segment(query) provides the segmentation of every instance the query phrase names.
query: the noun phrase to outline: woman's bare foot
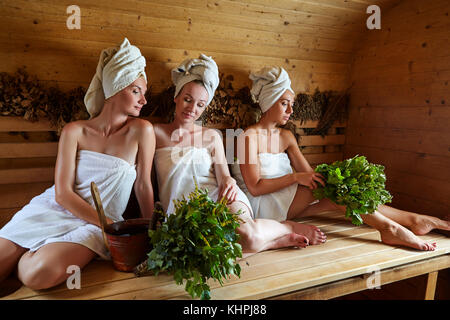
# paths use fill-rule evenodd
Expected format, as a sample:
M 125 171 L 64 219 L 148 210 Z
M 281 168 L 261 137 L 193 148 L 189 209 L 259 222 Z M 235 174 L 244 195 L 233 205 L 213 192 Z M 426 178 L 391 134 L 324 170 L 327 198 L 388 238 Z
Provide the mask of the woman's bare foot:
M 309 244 L 312 245 L 321 244 L 325 242 L 326 240 L 326 235 L 318 228 L 316 226 L 304 224 L 288 220 L 284 222 L 288 224 L 292 227 L 292 231 L 300 235 L 302 235 L 308 238 L 309 240 Z
M 287 247 L 299 247 L 303 248 L 307 247 L 309 243 L 309 239 L 306 237 L 302 235 L 300 235 L 296 233 L 290 233 L 283 236 L 272 241 L 272 243 L 269 248 L 271 249 L 275 249 Z
M 379 230 L 381 237 L 383 243 L 391 245 L 398 245 L 405 246 L 424 251 L 434 251 L 436 248 L 436 243 L 428 243 L 424 241 L 417 237 L 414 233 L 409 230 L 398 224 L 393 224 L 383 230 Z
M 450 221 L 450 216 L 445 216 L 444 220 L 437 217 L 430 216 L 424 215 L 418 215 L 414 219 L 413 224 L 409 228 L 414 234 L 419 235 L 424 235 L 435 229 L 445 230 L 446 231 L 450 231 Z

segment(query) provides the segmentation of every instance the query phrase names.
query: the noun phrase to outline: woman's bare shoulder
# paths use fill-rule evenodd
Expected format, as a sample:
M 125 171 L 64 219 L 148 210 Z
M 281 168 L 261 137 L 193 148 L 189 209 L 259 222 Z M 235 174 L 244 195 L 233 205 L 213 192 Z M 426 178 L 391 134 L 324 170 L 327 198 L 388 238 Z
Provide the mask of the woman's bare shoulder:
M 212 128 L 204 127 L 202 127 L 202 133 L 205 135 L 217 137 L 218 136 L 222 137 L 220 130 Z
M 155 138 L 154 126 L 151 122 L 145 119 L 139 118 L 132 118 L 129 125 L 133 128 L 133 130 L 139 138 L 137 139 L 144 139 L 144 141 L 150 139 L 154 140 Z
M 253 125 L 249 126 L 245 129 L 244 128 L 243 134 L 247 136 L 257 135 L 259 132 L 260 128 L 257 123 Z
M 284 138 L 290 139 L 294 138 L 295 140 L 295 137 L 291 130 L 286 129 L 282 128 L 280 128 L 280 135 Z
M 141 118 L 130 118 L 130 120 L 128 122 L 130 126 L 140 129 L 152 128 L 153 130 L 153 124 L 149 121 L 145 119 Z
M 169 123 L 154 123 L 152 124 L 155 131 L 167 131 L 169 127 Z
M 296 138 L 294 134 L 290 130 L 282 128 L 279 129 L 281 129 L 280 134 L 281 139 L 283 144 L 285 145 L 285 149 L 288 149 L 292 147 L 298 148 L 298 143 Z
M 78 121 L 73 121 L 66 124 L 63 128 L 61 132 L 61 135 L 77 135 L 82 134 L 82 133 L 88 126 L 88 120 L 76 120 Z

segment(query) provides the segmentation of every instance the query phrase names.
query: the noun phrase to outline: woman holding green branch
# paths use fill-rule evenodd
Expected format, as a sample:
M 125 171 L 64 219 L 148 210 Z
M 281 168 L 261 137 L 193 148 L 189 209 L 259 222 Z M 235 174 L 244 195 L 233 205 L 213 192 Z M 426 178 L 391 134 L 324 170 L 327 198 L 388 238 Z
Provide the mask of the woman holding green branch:
M 295 96 L 290 86 L 291 82 L 286 71 L 280 67 L 267 67 L 249 76 L 253 83 L 251 92 L 261 107 L 263 114 L 259 122 L 249 127 L 238 138 L 238 162 L 232 165 L 232 173 L 241 189 L 247 194 L 256 218 L 274 219 L 282 221 L 309 216 L 326 211 L 335 210 L 346 211 L 346 207 L 338 205 L 326 198 L 319 200 L 315 198 L 312 191 L 320 185 L 325 186 L 324 176 L 314 171 L 300 151 L 295 136 L 288 130 L 277 127 L 286 124 L 291 114 Z M 433 217 L 400 210 L 384 205 L 379 205 L 373 214 L 362 214 L 363 222 L 375 228 L 380 232 L 382 241 L 387 244 L 408 246 L 420 250 L 435 250 L 437 243 L 427 243 L 415 235 L 425 235 L 433 229 L 450 230 L 450 222 Z M 291 166 L 295 169 L 293 173 Z
M 215 130 L 203 127 L 195 123 L 212 100 L 216 89 L 219 83 L 218 68 L 214 60 L 202 54 L 198 59 L 186 59 L 176 68 L 172 70 L 172 79 L 175 86 L 175 116 L 172 122 L 165 124 L 154 124 L 156 138 L 155 165 L 159 189 L 159 195 L 163 209 L 168 215 L 174 212 L 173 200 L 185 198 L 195 189 L 195 181 L 200 189 L 208 189 L 210 198 L 217 202 L 225 197 L 232 212 L 242 211 L 241 217 L 244 221 L 237 230 L 240 235 L 240 242 L 244 253 L 258 252 L 264 250 L 290 246 L 305 247 L 310 243 L 323 242 L 325 238 L 322 232 L 313 226 L 303 225 L 290 221 L 281 223 L 270 219 L 254 219 L 249 201 L 230 175 L 221 137 Z

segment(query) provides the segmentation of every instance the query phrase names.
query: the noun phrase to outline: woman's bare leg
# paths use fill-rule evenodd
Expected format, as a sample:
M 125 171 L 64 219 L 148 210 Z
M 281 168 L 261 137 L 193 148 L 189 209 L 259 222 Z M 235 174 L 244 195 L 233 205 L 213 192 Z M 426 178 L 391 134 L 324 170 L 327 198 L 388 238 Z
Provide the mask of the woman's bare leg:
M 412 212 L 401 210 L 385 205 L 380 205 L 377 209 L 380 213 L 394 221 L 410 229 L 414 234 L 419 235 L 424 235 L 428 233 L 434 229 L 450 230 L 450 221 L 446 221 L 436 217 L 414 213 Z
M 4 238 L 0 238 L 0 283 L 6 279 L 13 271 L 17 265 L 18 262 L 21 257 L 28 249 L 22 247 L 11 241 Z
M 45 245 L 33 253 L 29 251 L 24 254 L 19 261 L 18 266 L 18 278 L 28 287 L 35 290 L 46 289 L 58 285 L 67 279 L 70 275 L 67 271 L 67 267 L 71 265 L 77 266 L 81 269 L 91 261 L 97 254 L 84 246 L 79 244 L 66 242 L 57 242 Z
M 363 222 L 375 228 L 380 232 L 382 241 L 387 244 L 394 245 L 400 245 L 414 248 L 419 250 L 428 251 L 433 251 L 436 247 L 436 243 L 428 243 L 424 241 L 419 238 L 412 232 L 406 228 L 377 211 L 373 212 L 375 213 L 362 215 Z
M 434 229 L 450 230 L 450 221 L 443 220 L 436 217 L 424 215 L 398 209 L 385 205 L 380 205 L 377 209 L 378 212 L 384 216 L 409 229 L 416 235 L 424 235 Z M 290 210 L 291 215 L 295 217 L 295 218 L 302 217 L 312 216 L 319 213 L 331 210 L 337 210 L 345 212 L 346 208 L 347 207 L 338 205 L 328 199 L 321 199 L 318 203 L 311 205 L 306 204 L 306 208 L 302 211 L 300 211 L 305 205 L 305 200 L 299 204 L 292 206 L 292 211 Z M 299 198 L 306 199 L 306 202 L 311 201 L 312 193 L 309 189 L 305 188 L 302 190 L 297 192 Z M 310 193 L 310 197 L 308 197 L 308 193 Z
M 244 252 L 258 252 L 266 250 L 292 246 L 301 247 L 305 247 L 311 242 L 309 238 L 303 234 L 296 232 L 300 230 L 294 230 L 293 223 L 297 224 L 299 223 L 284 221 L 285 222 L 280 222 L 270 219 L 253 219 L 250 214 L 246 205 L 238 200 L 229 205 L 229 207 L 232 212 L 236 212 L 240 209 L 243 213 L 240 217 L 243 221 L 238 229 L 238 232 L 241 236 L 240 242 Z M 315 243 L 320 241 L 320 243 L 324 242 L 326 237 L 315 227 L 311 225 L 311 237 Z
M 364 222 L 378 230 L 380 232 L 382 241 L 387 244 L 394 245 L 401 245 L 410 247 L 421 250 L 434 250 L 437 244 L 433 243 L 426 243 L 400 224 L 379 212 L 380 211 L 375 211 L 373 214 L 361 215 Z M 289 218 L 289 213 L 296 218 L 301 217 L 312 216 L 321 212 L 333 210 L 338 210 L 345 213 L 346 207 L 338 205 L 328 199 L 321 199 L 317 204 L 309 205 L 314 199 L 311 190 L 303 187 L 299 187 L 297 193 L 291 206 L 288 215 Z M 296 200 L 300 203 L 295 203 Z
M 318 203 L 310 204 L 317 200 L 313 195 L 311 190 L 305 187 L 299 185 L 295 196 L 288 211 L 287 219 L 294 219 L 304 217 L 313 216 L 322 212 L 338 210 L 344 212 L 346 210 L 345 206 L 340 206 L 328 199 L 321 199 Z

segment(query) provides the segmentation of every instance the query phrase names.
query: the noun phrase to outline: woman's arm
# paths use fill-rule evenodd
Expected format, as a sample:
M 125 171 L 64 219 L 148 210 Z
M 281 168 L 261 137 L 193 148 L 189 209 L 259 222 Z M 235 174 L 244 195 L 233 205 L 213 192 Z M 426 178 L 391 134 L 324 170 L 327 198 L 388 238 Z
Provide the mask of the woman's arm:
M 287 142 L 287 147 L 286 151 L 290 160 L 292 166 L 296 172 L 315 172 L 299 149 L 297 140 L 291 131 L 283 129 L 281 134 L 283 140 Z
M 151 181 L 151 174 L 156 141 L 153 126 L 150 122 L 141 119 L 139 122 L 138 146 L 137 161 L 137 177 L 134 186 L 135 193 L 139 204 L 141 215 L 144 218 L 152 218 L 154 206 L 154 196 L 153 187 Z
M 68 123 L 63 129 L 59 141 L 57 158 L 55 168 L 55 201 L 59 204 L 79 218 L 95 225 L 100 226 L 100 224 L 96 210 L 87 202 L 78 195 L 74 190 L 76 171 L 76 159 L 78 143 L 78 139 L 82 132 L 82 127 L 76 122 Z M 107 223 L 112 223 L 112 220 L 107 218 Z
M 286 150 L 292 166 L 296 172 L 300 184 L 308 187 L 313 190 L 318 187 L 317 182 L 325 186 L 324 177 L 320 173 L 316 173 L 312 168 L 304 156 L 301 152 L 299 148 L 297 140 L 291 131 L 284 129 L 282 131 L 283 140 L 286 141 L 288 146 Z
M 258 159 L 258 136 L 256 132 L 250 129 L 239 137 L 238 138 L 238 157 L 240 165 L 241 174 L 249 192 L 254 196 L 258 196 L 275 192 L 298 182 L 295 174 L 288 174 L 281 177 L 270 179 L 262 179 L 260 176 L 260 167 Z
M 250 193 L 254 196 L 258 196 L 275 192 L 294 184 L 298 184 L 303 185 L 311 189 L 317 188 L 317 181 L 324 185 L 320 178 L 321 174 L 315 173 L 301 153 L 297 145 L 297 142 L 291 132 L 287 130 L 282 130 L 281 139 L 281 143 L 288 145 L 287 149 L 291 164 L 296 171 L 304 171 L 302 172 L 296 172 L 276 178 L 268 179 L 262 179 L 260 176 L 260 168 L 257 156 L 258 154 L 258 137 L 256 132 L 250 130 L 240 139 L 246 139 L 238 144 L 238 149 L 244 147 L 243 157 L 242 152 L 238 152 L 240 164 L 240 169 L 245 183 Z
M 230 174 L 225 154 L 222 138 L 216 131 L 211 129 L 207 129 L 205 133 L 211 139 L 204 139 L 212 142 L 212 155 L 216 177 L 219 188 L 219 200 L 226 196 L 229 203 L 233 202 L 236 198 L 237 194 L 237 185 L 235 179 L 232 178 Z

